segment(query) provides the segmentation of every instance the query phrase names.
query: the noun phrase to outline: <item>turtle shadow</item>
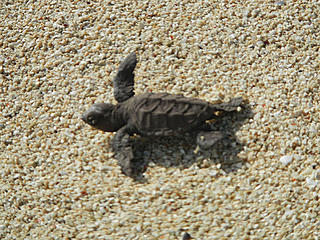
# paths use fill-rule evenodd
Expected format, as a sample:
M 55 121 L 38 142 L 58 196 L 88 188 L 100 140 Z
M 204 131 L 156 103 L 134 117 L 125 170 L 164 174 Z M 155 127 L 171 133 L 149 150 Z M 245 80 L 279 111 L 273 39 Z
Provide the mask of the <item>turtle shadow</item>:
M 235 171 L 242 168 L 244 160 L 238 157 L 238 155 L 243 149 L 246 143 L 241 143 L 237 138 L 235 134 L 247 120 L 253 117 L 253 113 L 248 101 L 242 107 L 242 111 L 238 112 L 229 112 L 225 113 L 214 122 L 211 127 L 213 131 L 221 131 L 226 133 L 227 137 L 221 140 L 208 150 L 195 151 L 197 146 L 194 138 L 188 134 L 172 137 L 153 137 L 155 138 L 136 136 L 132 138 L 132 143 L 135 159 L 133 165 L 137 177 L 133 180 L 145 181 L 143 174 L 147 169 L 148 167 L 157 166 L 161 166 L 167 168 L 177 168 L 184 169 L 189 168 L 196 163 L 200 168 L 209 166 L 220 163 L 222 170 L 227 173 Z M 202 166 L 205 159 L 206 161 L 206 166 Z

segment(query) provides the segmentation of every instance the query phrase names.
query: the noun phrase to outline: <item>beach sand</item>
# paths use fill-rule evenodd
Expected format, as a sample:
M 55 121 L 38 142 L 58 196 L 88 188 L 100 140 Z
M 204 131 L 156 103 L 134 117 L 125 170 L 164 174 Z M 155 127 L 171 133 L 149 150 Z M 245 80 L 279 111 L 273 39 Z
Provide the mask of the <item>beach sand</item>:
M 320 239 L 319 197 L 320 173 L 319 147 L 320 143 L 320 99 L 319 94 L 320 74 L 320 6 L 318 1 L 134 1 L 15 1 L 3 0 L 0 4 L 0 221 L 0 239 L 180 239 L 186 231 L 195 239 Z M 222 141 L 209 151 L 194 154 L 195 145 L 189 137 L 152 140 L 138 137 L 134 139 L 138 156 L 149 165 L 144 174 L 146 182 L 136 182 L 122 174 L 109 145 L 114 133 L 103 133 L 81 122 L 80 115 L 95 102 L 114 102 L 112 80 L 121 61 L 132 51 L 136 51 L 139 61 L 135 70 L 136 94 L 148 91 L 181 94 L 214 102 L 241 96 L 249 102 L 240 112 L 225 116 L 215 127 L 229 133 L 230 137 Z

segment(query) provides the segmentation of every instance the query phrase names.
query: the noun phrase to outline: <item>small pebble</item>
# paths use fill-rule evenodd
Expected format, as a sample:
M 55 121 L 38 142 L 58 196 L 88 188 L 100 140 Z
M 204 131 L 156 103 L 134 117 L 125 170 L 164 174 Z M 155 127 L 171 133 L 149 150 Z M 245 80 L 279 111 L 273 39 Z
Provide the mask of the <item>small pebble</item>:
M 275 4 L 281 6 L 285 5 L 286 3 L 286 1 L 278 1 L 280 2 L 276 2 Z
M 289 155 L 284 155 L 286 156 L 282 156 L 280 159 L 280 162 L 284 165 L 286 166 L 287 165 L 292 162 L 293 158 L 293 156 Z
M 306 180 L 307 185 L 313 188 L 317 186 L 318 182 L 319 181 L 312 179 L 314 178 L 307 177 Z

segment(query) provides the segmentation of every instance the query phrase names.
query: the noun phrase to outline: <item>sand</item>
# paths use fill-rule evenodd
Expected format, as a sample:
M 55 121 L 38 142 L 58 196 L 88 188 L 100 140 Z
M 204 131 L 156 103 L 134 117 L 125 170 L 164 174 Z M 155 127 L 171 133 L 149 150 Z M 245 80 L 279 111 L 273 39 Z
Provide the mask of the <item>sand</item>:
M 320 239 L 319 201 L 320 171 L 319 163 L 320 123 L 319 71 L 320 67 L 320 6 L 318 1 L 63 1 L 16 1 L 2 0 L 0 7 L 0 239 L 180 239 L 186 231 L 195 239 Z M 121 61 L 132 51 L 136 51 L 139 61 L 135 71 L 136 94 L 147 91 L 180 94 L 213 102 L 217 100 L 225 101 L 240 95 L 249 101 L 246 108 L 231 116 L 226 116 L 216 127 L 230 133 L 231 137 L 206 152 L 194 154 L 195 145 L 189 137 L 157 141 L 136 138 L 141 159 L 150 163 L 144 174 L 145 182 L 136 182 L 122 174 L 109 145 L 114 133 L 105 133 L 92 129 L 78 117 L 95 102 L 114 102 L 112 80 Z

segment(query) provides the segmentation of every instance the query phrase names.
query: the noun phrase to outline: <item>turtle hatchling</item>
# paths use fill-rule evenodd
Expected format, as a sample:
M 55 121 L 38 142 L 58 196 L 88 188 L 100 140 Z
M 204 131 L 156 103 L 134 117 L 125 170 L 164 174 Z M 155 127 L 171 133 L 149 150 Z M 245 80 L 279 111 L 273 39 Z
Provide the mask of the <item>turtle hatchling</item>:
M 120 66 L 113 80 L 114 88 L 114 96 L 118 104 L 102 103 L 98 103 L 91 106 L 89 110 L 84 113 L 81 118 L 83 121 L 95 128 L 107 132 L 116 132 L 112 142 L 112 147 L 119 164 L 123 173 L 134 178 L 135 173 L 134 168 L 132 163 L 134 158 L 133 149 L 130 142 L 130 136 L 137 134 L 150 137 L 157 136 L 168 136 L 186 133 L 190 133 L 195 136 L 197 145 L 201 149 L 207 149 L 226 136 L 223 132 L 217 131 L 212 131 L 209 125 L 206 121 L 218 118 L 217 112 L 222 111 L 228 112 L 235 111 L 240 107 L 243 102 L 242 97 L 234 98 L 226 103 L 211 103 L 203 100 L 185 97 L 182 95 L 175 95 L 167 93 L 146 93 L 135 96 L 134 89 L 134 71 L 137 61 L 136 54 L 133 52 L 127 56 Z

